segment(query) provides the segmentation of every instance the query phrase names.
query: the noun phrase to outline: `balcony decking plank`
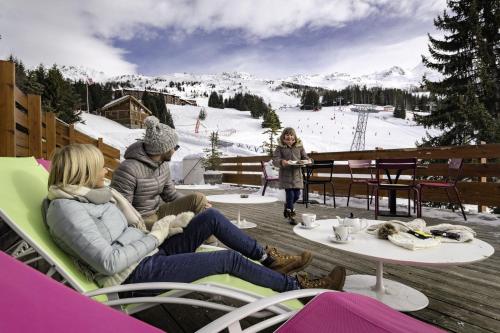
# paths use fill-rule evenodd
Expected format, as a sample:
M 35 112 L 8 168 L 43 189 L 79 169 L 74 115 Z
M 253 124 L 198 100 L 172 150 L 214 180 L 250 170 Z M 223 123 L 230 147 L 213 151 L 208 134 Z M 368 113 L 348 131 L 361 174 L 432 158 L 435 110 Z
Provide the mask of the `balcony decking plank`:
M 429 306 L 425 309 L 407 314 L 452 332 L 500 332 L 500 255 L 497 251 L 492 257 L 480 262 L 467 265 L 442 268 L 434 267 L 414 267 L 388 264 L 384 265 L 385 277 L 402 282 L 419 290 L 426 294 L 430 302 Z M 326 273 L 335 265 L 345 266 L 349 274 L 375 274 L 375 264 L 371 261 L 335 251 L 316 243 L 304 239 L 294 234 L 290 225 L 286 223 L 282 215 L 283 203 L 277 203 L 254 205 L 240 205 L 241 217 L 256 223 L 259 227 L 245 230 L 248 234 L 255 238 L 262 244 L 269 244 L 293 253 L 308 249 L 314 252 L 314 260 L 306 270 L 309 275 L 318 276 Z M 197 310 L 192 311 L 187 307 L 182 307 L 186 320 L 178 317 L 179 309 L 165 304 L 161 309 L 170 313 L 169 318 L 176 318 L 178 328 L 169 327 L 171 332 L 189 332 L 209 322 L 221 314 L 217 311 Z M 318 215 L 318 219 L 333 218 L 337 215 L 346 216 L 351 212 L 360 217 L 373 218 L 373 210 L 342 207 L 335 209 L 321 205 L 311 205 L 306 209 L 304 205 L 296 205 L 298 218 L 303 212 L 313 212 Z M 496 251 L 500 250 L 499 227 L 464 222 L 463 224 L 470 226 L 478 233 L 478 237 L 490 243 Z M 238 207 L 234 205 L 214 203 L 214 207 L 220 209 L 229 219 L 237 218 Z M 429 224 L 445 223 L 445 221 L 423 216 Z M 145 320 L 157 326 L 154 317 Z M 211 190 L 210 194 L 218 193 Z

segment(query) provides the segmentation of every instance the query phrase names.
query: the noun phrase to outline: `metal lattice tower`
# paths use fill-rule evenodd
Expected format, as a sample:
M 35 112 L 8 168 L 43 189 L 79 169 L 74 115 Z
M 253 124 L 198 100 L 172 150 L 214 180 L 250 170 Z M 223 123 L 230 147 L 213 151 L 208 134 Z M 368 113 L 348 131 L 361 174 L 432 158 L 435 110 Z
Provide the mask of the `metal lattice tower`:
M 365 136 L 368 118 L 370 112 L 373 112 L 373 105 L 358 105 L 352 110 L 358 112 L 358 116 L 356 129 L 353 140 L 351 146 L 351 151 L 359 151 L 365 149 Z

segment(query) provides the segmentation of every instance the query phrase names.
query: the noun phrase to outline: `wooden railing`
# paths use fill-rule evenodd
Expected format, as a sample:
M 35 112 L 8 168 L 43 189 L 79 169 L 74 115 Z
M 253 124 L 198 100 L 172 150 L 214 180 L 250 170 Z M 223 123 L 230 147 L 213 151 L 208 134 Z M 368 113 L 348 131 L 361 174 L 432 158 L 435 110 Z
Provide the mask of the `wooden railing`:
M 15 85 L 15 66 L 12 62 L 0 61 L 0 156 L 9 156 L 13 157 L 30 156 L 41 158 L 50 159 L 55 149 L 72 143 L 86 143 L 95 145 L 102 151 L 105 159 L 105 166 L 112 171 L 119 165 L 120 151 L 104 143 L 102 138 L 95 139 L 76 130 L 73 125 L 69 125 L 56 118 L 54 113 L 43 112 L 41 106 L 41 99 L 40 95 L 25 94 Z
M 460 157 L 465 159 L 465 164 L 461 174 L 463 178 L 458 184 L 463 203 L 490 206 L 500 206 L 500 185 L 499 181 L 500 173 L 500 144 L 478 145 L 426 148 L 415 148 L 365 151 L 314 153 L 308 155 L 315 160 L 324 160 L 331 159 L 335 160 L 334 175 L 335 192 L 337 196 L 346 196 L 350 179 L 349 169 L 347 165 L 347 160 L 374 160 L 380 158 L 400 158 L 415 157 L 428 165 L 427 169 L 417 169 L 417 177 L 422 178 L 438 178 L 446 176 L 448 171 L 446 160 L 453 157 Z M 260 185 L 262 171 L 260 161 L 268 161 L 272 158 L 268 156 L 255 156 L 251 157 L 233 157 L 223 158 L 223 163 L 219 169 L 223 172 L 223 182 L 237 184 Z M 423 201 L 447 202 L 448 198 L 443 190 L 425 190 Z M 352 194 L 361 195 L 366 195 L 366 188 L 355 184 L 352 189 Z M 311 191 L 322 193 L 322 186 L 311 187 Z M 356 173 L 369 175 L 370 171 L 366 169 Z

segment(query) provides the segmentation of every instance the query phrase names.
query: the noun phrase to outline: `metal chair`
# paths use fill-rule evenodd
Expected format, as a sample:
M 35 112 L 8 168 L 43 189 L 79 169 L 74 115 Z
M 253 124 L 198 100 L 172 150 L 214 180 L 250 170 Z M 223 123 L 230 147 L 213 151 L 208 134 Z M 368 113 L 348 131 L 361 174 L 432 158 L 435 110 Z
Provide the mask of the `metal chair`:
M 262 196 L 264 196 L 269 182 L 272 181 L 278 181 L 279 179 L 279 177 L 275 177 L 268 175 L 267 171 L 266 170 L 266 162 L 262 161 L 260 161 L 264 178 L 264 185 L 262 193 Z
M 366 194 L 367 204 L 367 208 L 369 211 L 374 190 L 373 186 L 370 194 L 370 184 L 376 184 L 377 180 L 373 178 L 372 167 L 372 160 L 348 160 L 348 165 L 350 173 L 351 179 L 349 186 L 347 204 L 347 208 L 349 205 L 352 185 L 357 184 L 366 186 L 367 193 Z M 370 169 L 370 178 L 354 178 L 355 171 L 361 169 Z
M 326 204 L 326 184 L 331 184 L 334 208 L 336 207 L 335 196 L 335 191 L 333 181 L 333 174 L 334 160 L 323 160 L 321 161 L 316 161 L 312 164 L 302 167 L 303 181 L 304 186 L 303 195 L 303 200 L 307 209 L 309 201 L 309 185 L 314 185 L 318 184 L 323 186 L 324 204 Z M 329 174 L 328 177 L 324 177 L 320 178 L 314 174 L 320 170 L 320 172 Z
M 441 182 L 420 182 L 416 185 L 419 191 L 419 201 L 421 204 L 422 198 L 422 193 L 424 188 L 439 188 L 444 189 L 447 195 L 449 202 L 452 204 L 452 200 L 448 190 L 453 189 L 455 193 L 463 216 L 465 221 L 467 221 L 467 219 L 463 208 L 458 190 L 456 186 L 463 168 L 463 158 L 451 158 L 448 162 L 448 174 L 445 179 Z M 452 208 L 453 212 L 454 210 L 453 204 Z
M 385 190 L 389 191 L 389 199 L 390 215 L 396 216 L 396 191 L 407 191 L 408 195 L 408 216 L 411 216 L 410 211 L 410 195 L 412 191 L 414 194 L 415 205 L 417 212 L 417 217 L 420 217 L 421 213 L 418 199 L 419 197 L 419 191 L 415 183 L 417 163 L 417 158 L 404 158 L 400 159 L 376 159 L 376 183 L 369 186 L 373 186 L 375 191 L 375 219 L 378 219 L 379 211 L 379 194 L 380 190 Z M 410 170 L 411 174 L 411 179 L 410 184 L 404 184 L 398 183 L 401 173 L 406 170 Z M 383 172 L 386 174 L 388 182 L 382 182 L 380 174 Z

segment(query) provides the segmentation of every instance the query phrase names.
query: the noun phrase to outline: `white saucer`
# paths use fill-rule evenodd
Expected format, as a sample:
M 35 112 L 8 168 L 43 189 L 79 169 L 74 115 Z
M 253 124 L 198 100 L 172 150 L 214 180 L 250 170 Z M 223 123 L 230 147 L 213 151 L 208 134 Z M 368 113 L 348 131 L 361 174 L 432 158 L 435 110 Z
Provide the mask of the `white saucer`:
M 329 241 L 334 242 L 334 243 L 345 244 L 349 243 L 354 240 L 354 238 L 351 234 L 347 240 L 337 240 L 333 234 L 329 234 L 328 237 Z
M 313 229 L 319 226 L 320 224 L 317 222 L 312 223 L 310 226 L 303 225 L 305 224 L 300 223 L 299 226 L 304 229 Z

